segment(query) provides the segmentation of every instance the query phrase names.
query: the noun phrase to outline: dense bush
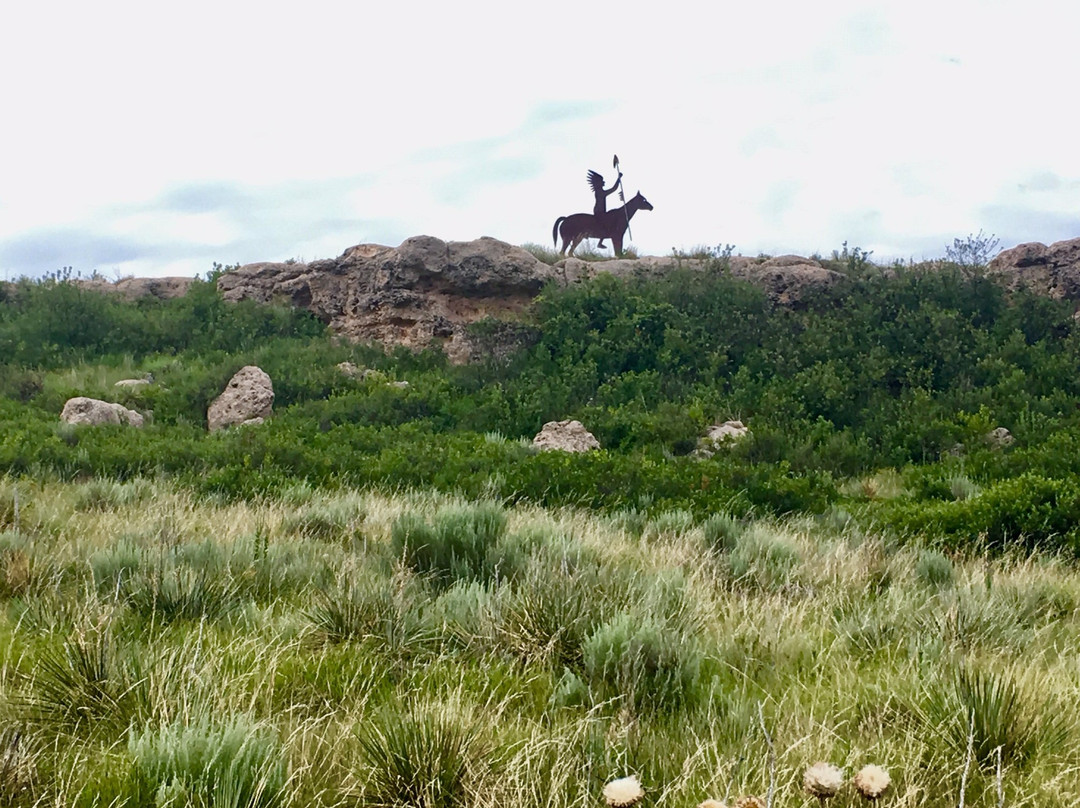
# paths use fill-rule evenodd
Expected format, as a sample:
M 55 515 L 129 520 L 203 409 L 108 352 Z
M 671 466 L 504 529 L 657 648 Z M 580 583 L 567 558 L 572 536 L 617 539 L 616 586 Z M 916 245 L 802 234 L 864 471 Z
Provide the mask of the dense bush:
M 492 347 L 492 361 L 453 368 L 442 354 L 335 344 L 309 314 L 279 307 L 224 303 L 210 280 L 196 282 L 182 299 L 129 301 L 91 291 L 63 276 L 11 286 L 0 313 L 0 469 L 17 474 L 41 473 L 126 479 L 163 473 L 178 476 L 202 492 L 231 497 L 264 495 L 296 484 L 431 487 L 474 496 L 654 514 L 682 508 L 701 520 L 715 513 L 825 511 L 838 496 L 834 480 L 890 467 L 904 469 L 908 495 L 936 502 L 924 516 L 889 516 L 894 525 L 935 530 L 961 543 L 984 532 L 992 544 L 1069 540 L 1064 489 L 996 502 L 995 484 L 1026 473 L 1053 482 L 1080 473 L 1080 418 L 1078 414 L 1080 343 L 1068 302 L 1006 292 L 977 273 L 948 265 L 877 270 L 860 250 L 835 259 L 844 280 L 791 306 L 777 306 L 761 290 L 732 277 L 719 258 L 703 270 L 617 280 L 608 275 L 542 292 L 530 322 L 506 328 L 488 320 L 474 327 L 478 339 L 513 337 L 510 349 Z M 259 429 L 205 435 L 205 409 L 235 370 L 250 362 L 265 368 L 274 380 L 276 418 Z M 150 426 L 142 430 L 59 428 L 55 415 L 68 397 L 83 394 L 117 400 L 146 414 Z M 581 456 L 533 452 L 524 444 L 546 421 L 577 417 L 599 438 L 605 450 Z M 691 456 L 698 436 L 708 424 L 737 417 L 750 424 L 751 436 L 706 461 Z M 1017 439 L 1010 449 L 994 450 L 984 442 L 987 431 L 1005 425 Z M 347 378 L 333 367 L 345 358 L 379 371 L 363 380 Z M 137 390 L 117 391 L 117 378 L 150 371 L 155 382 Z

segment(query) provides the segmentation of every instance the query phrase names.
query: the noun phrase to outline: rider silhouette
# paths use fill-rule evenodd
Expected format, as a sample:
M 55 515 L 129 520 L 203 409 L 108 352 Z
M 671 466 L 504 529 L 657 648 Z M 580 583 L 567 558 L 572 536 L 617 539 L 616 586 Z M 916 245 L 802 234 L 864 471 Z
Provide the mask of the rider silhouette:
M 604 183 L 604 178 L 597 172 L 590 170 L 587 175 L 587 180 L 594 193 L 595 199 L 593 214 L 598 216 L 606 212 L 606 197 L 613 193 L 620 187 L 621 183 L 622 172 L 620 170 L 616 181 L 610 189 L 605 191 L 603 187 Z M 601 249 L 604 249 L 603 238 L 601 238 L 597 246 Z

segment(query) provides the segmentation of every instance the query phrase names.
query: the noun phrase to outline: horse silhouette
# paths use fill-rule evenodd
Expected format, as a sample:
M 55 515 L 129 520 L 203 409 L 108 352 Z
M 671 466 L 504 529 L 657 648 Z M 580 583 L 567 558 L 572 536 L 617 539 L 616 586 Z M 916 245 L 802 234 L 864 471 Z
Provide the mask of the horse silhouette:
M 578 213 L 556 219 L 553 229 L 553 243 L 557 247 L 559 235 L 563 236 L 563 246 L 559 253 L 573 256 L 574 251 L 584 238 L 611 239 L 616 256 L 621 257 L 623 252 L 623 238 L 629 225 L 629 221 L 638 210 L 653 210 L 653 205 L 639 192 L 624 206 L 599 214 Z

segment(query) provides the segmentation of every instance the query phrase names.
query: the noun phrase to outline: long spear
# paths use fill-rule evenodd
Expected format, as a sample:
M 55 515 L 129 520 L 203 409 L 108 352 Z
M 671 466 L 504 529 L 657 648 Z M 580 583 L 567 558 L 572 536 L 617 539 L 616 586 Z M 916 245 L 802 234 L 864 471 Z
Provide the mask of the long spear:
M 632 240 L 632 232 L 630 229 L 630 222 L 628 213 L 626 209 L 626 203 L 622 184 L 620 178 L 619 185 L 619 196 L 620 200 L 623 204 L 624 214 L 626 217 L 628 234 Z M 613 168 L 621 175 L 618 156 L 615 153 L 613 160 Z

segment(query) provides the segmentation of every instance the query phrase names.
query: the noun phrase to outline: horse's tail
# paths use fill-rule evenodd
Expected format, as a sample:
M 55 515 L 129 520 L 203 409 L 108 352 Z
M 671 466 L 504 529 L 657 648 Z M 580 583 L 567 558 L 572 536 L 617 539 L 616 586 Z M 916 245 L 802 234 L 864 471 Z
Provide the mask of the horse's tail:
M 558 243 L 558 230 L 560 225 L 567 217 L 559 217 L 555 222 L 553 228 L 553 244 L 557 249 Z

